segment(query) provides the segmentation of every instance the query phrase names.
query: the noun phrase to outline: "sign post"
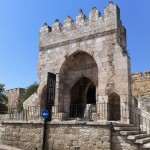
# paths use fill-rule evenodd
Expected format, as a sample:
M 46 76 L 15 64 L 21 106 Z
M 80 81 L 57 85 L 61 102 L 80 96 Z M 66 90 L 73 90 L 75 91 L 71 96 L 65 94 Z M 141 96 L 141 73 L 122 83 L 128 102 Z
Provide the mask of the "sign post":
M 56 79 L 56 75 L 52 73 L 48 72 L 47 83 L 47 99 L 45 103 L 47 105 L 45 106 L 46 108 L 47 109 L 42 112 L 42 116 L 44 119 L 44 123 L 43 138 L 43 143 L 42 150 L 46 150 L 46 135 L 47 125 L 47 121 L 51 121 L 52 117 L 52 106 L 54 106 L 55 94 Z

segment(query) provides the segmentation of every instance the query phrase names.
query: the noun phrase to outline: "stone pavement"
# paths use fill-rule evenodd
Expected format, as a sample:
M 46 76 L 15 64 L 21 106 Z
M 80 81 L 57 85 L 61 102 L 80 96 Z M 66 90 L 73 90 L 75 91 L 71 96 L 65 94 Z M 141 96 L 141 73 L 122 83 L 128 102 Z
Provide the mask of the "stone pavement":
M 0 150 L 22 150 L 17 148 L 16 148 L 4 145 L 1 145 L 0 143 Z

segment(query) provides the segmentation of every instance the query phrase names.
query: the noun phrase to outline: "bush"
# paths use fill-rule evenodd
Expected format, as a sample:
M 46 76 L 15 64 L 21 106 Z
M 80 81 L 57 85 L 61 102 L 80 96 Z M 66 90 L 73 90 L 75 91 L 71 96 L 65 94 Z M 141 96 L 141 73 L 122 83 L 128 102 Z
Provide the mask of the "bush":
M 1 103 L 0 104 L 0 114 L 4 114 L 7 113 L 8 109 L 8 108 L 5 104 Z
M 35 82 L 36 83 L 31 84 L 28 88 L 27 86 L 27 89 L 23 97 L 23 99 L 24 101 L 30 97 L 33 93 L 37 92 L 37 90 L 39 86 L 39 84 Z

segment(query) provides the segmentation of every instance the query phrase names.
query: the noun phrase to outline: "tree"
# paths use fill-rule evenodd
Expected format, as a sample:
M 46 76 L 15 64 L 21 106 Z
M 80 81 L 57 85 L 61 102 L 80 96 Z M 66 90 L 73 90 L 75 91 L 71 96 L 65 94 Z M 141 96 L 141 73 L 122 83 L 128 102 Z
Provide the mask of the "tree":
M 6 104 L 8 100 L 6 95 L 5 92 L 5 88 L 4 87 L 5 85 L 0 83 L 0 103 Z
M 0 114 L 1 114 L 5 113 L 8 109 L 6 103 L 7 105 L 8 99 L 5 93 L 5 88 L 4 87 L 5 85 L 0 83 Z
M 27 89 L 23 97 L 23 99 L 24 101 L 30 97 L 33 93 L 37 92 L 37 90 L 39 86 L 40 85 L 36 82 L 34 82 L 34 83 L 27 87 Z

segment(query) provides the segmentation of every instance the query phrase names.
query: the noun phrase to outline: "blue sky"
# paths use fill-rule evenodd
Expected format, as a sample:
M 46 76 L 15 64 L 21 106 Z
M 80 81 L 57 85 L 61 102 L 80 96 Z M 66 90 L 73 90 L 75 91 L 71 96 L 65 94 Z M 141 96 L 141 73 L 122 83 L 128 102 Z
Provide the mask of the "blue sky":
M 36 81 L 39 82 L 37 73 L 38 63 L 39 39 L 39 31 L 45 22 L 51 26 L 54 22 L 56 18 L 63 22 L 69 14 L 75 21 L 75 18 L 78 14 L 79 9 L 82 8 L 86 16 L 88 16 L 90 11 L 95 6 L 101 11 L 102 15 L 104 7 L 108 5 L 109 0 L 23 0 L 0 0 L 0 61 L 0 83 L 6 84 L 6 89 L 10 89 L 20 87 L 24 88 Z M 127 30 L 127 43 L 128 49 L 131 59 L 131 66 L 132 72 L 143 72 L 150 69 L 150 4 L 150 0 L 146 0 L 142 1 L 138 0 L 114 0 L 113 2 L 117 4 L 121 11 L 121 19 L 123 23 Z

